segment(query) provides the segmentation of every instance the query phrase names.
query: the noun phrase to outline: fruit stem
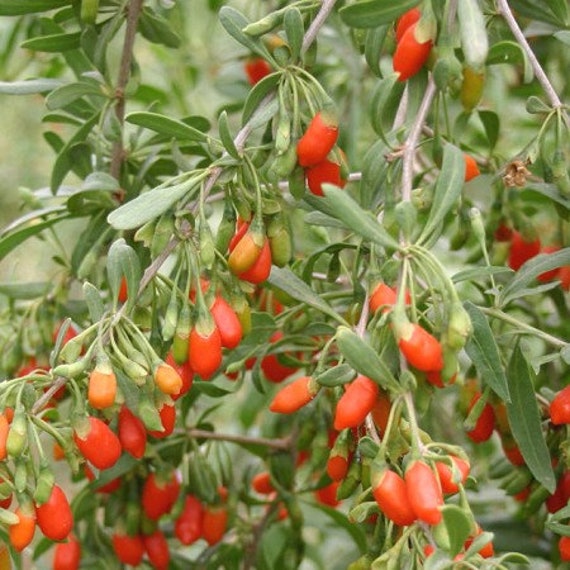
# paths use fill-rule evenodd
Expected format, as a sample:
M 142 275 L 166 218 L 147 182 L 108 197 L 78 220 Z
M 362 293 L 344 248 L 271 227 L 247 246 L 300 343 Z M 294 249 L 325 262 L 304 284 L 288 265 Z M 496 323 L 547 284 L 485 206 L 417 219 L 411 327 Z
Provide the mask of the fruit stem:
M 304 55 L 316 38 L 319 31 L 332 11 L 336 3 L 336 0 L 323 0 L 321 7 L 315 18 L 313 20 L 303 39 L 301 50 L 301 56 Z
M 412 458 L 419 458 L 422 454 L 421 450 L 423 445 L 421 441 L 418 423 L 413 399 L 413 395 L 411 391 L 407 391 L 403 396 L 407 411 L 411 432 L 411 446 L 412 444 L 411 454 Z

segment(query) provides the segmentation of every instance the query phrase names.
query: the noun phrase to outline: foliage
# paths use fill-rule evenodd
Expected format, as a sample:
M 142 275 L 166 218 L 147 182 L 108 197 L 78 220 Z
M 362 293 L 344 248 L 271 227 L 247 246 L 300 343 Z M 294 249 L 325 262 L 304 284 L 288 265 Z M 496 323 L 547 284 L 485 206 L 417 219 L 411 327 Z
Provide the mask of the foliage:
M 558 566 L 566 561 L 570 490 L 568 367 L 568 297 L 570 269 L 567 78 L 570 11 L 565 0 L 384 0 L 265 2 L 138 0 L 0 0 L 5 29 L 0 94 L 44 98 L 45 141 L 54 154 L 44 187 L 23 194 L 23 213 L 0 231 L 0 259 L 7 263 L 41 239 L 53 263 L 39 280 L 1 282 L 0 451 L 0 534 L 17 569 L 31 556 L 41 566 L 56 552 L 52 568 L 102 567 L 205 568 L 511 568 L 528 563 Z M 70 474 L 71 482 L 60 487 L 60 473 Z M 196 33 L 208 40 L 198 47 Z

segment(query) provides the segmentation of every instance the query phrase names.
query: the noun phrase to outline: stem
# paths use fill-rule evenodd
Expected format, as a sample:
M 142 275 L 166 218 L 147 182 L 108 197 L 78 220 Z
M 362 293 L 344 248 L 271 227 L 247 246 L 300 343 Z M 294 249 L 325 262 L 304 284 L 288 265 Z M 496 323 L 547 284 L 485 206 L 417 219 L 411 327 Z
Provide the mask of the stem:
M 31 415 L 34 416 L 38 414 L 47 404 L 58 390 L 64 386 L 67 383 L 68 379 L 64 377 L 58 377 L 55 381 L 50 387 L 34 404 L 31 410 Z
M 289 450 L 291 446 L 292 438 L 290 437 L 276 439 L 260 438 L 235 434 L 219 433 L 194 428 L 187 430 L 175 430 L 179 433 L 183 433 L 191 438 L 197 438 L 229 442 L 239 444 L 243 444 L 258 445 L 278 450 Z
M 402 201 L 411 201 L 411 196 L 413 184 L 413 164 L 415 152 L 424 122 L 436 92 L 435 84 L 431 76 L 430 76 L 424 97 L 421 104 L 404 146 L 402 164 Z
M 115 112 L 121 128 L 124 122 L 125 108 L 125 91 L 130 77 L 130 73 L 133 56 L 133 49 L 137 31 L 137 26 L 140 14 L 142 10 L 144 0 L 130 0 L 128 7 L 125 35 L 116 88 L 115 93 L 116 103 Z M 115 179 L 119 180 L 121 168 L 124 158 L 124 148 L 122 139 L 114 143 L 111 161 L 110 173 Z
M 323 0 L 321 7 L 319 12 L 312 22 L 304 37 L 301 50 L 301 55 L 305 54 L 306 52 L 314 41 L 320 29 L 330 14 L 337 0 Z
M 513 14 L 508 4 L 507 0 L 497 0 L 498 9 L 505 20 L 511 31 L 522 48 L 525 52 L 528 58 L 538 81 L 545 92 L 552 106 L 556 108 L 562 108 L 562 103 L 560 99 L 526 39 Z
M 478 307 L 481 311 L 488 315 L 499 319 L 527 332 L 528 334 L 532 334 L 540 338 L 546 342 L 560 348 L 567 347 L 568 343 L 533 326 L 523 322 L 518 319 L 507 314 L 499 310 L 490 308 Z
M 414 405 L 413 396 L 412 392 L 408 391 L 403 396 L 405 404 L 407 409 L 409 422 L 410 422 L 411 438 L 412 452 L 412 456 L 418 458 L 421 454 L 421 450 L 423 445 L 420 438 L 415 406 Z

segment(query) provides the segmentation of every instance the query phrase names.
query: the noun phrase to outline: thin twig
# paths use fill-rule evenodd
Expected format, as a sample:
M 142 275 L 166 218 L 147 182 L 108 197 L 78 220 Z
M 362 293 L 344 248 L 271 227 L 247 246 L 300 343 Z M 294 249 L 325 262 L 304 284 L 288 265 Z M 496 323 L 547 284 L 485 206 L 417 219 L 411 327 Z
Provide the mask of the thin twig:
M 131 0 L 129 3 L 126 24 L 126 28 L 115 94 L 116 101 L 115 112 L 117 118 L 121 126 L 124 124 L 125 107 L 126 103 L 125 98 L 125 92 L 130 76 L 131 68 L 133 57 L 133 49 L 137 31 L 138 22 L 142 9 L 144 0 Z M 124 150 L 123 143 L 122 138 L 114 143 L 111 160 L 110 173 L 115 179 L 119 180 L 121 167 L 124 159 Z
M 201 439 L 205 439 L 229 442 L 238 444 L 257 445 L 273 449 L 286 451 L 291 449 L 292 437 L 273 439 L 258 437 L 244 436 L 243 435 L 214 432 L 198 429 L 190 429 L 188 430 L 176 430 L 177 433 L 183 433 L 190 438 Z
M 413 186 L 413 166 L 416 149 L 421 132 L 429 110 L 436 92 L 435 84 L 431 76 L 430 76 L 426 90 L 421 104 L 404 145 L 402 163 L 402 201 L 411 201 L 412 190 Z
M 515 37 L 517 41 L 526 54 L 536 77 L 546 94 L 553 108 L 561 108 L 563 105 L 559 97 L 530 46 L 516 20 L 508 4 L 507 0 L 497 0 L 498 9 Z
M 304 37 L 301 50 L 301 54 L 304 54 L 309 48 L 314 41 L 320 29 L 330 14 L 337 0 L 323 0 L 320 10 L 312 22 Z

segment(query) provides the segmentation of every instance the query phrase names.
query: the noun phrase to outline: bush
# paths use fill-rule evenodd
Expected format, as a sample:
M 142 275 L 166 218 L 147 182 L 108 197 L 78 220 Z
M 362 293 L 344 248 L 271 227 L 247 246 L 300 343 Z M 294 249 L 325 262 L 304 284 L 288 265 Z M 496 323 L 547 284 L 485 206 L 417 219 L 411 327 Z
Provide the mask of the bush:
M 57 570 L 81 568 L 346 568 L 355 569 L 557 567 L 569 559 L 570 490 L 567 292 L 570 287 L 568 113 L 560 97 L 567 94 L 569 7 L 563 0 L 423 1 L 173 2 L 169 0 L 0 0 L 6 38 L 1 69 L 19 69 L 17 78 L 0 84 L 2 94 L 45 97 L 45 140 L 55 155 L 44 188 L 21 192 L 23 213 L 0 234 L 0 257 L 7 264 L 42 245 L 51 262 L 27 281 L 1 282 L 0 528 L 2 567 L 26 568 L 30 557 Z

